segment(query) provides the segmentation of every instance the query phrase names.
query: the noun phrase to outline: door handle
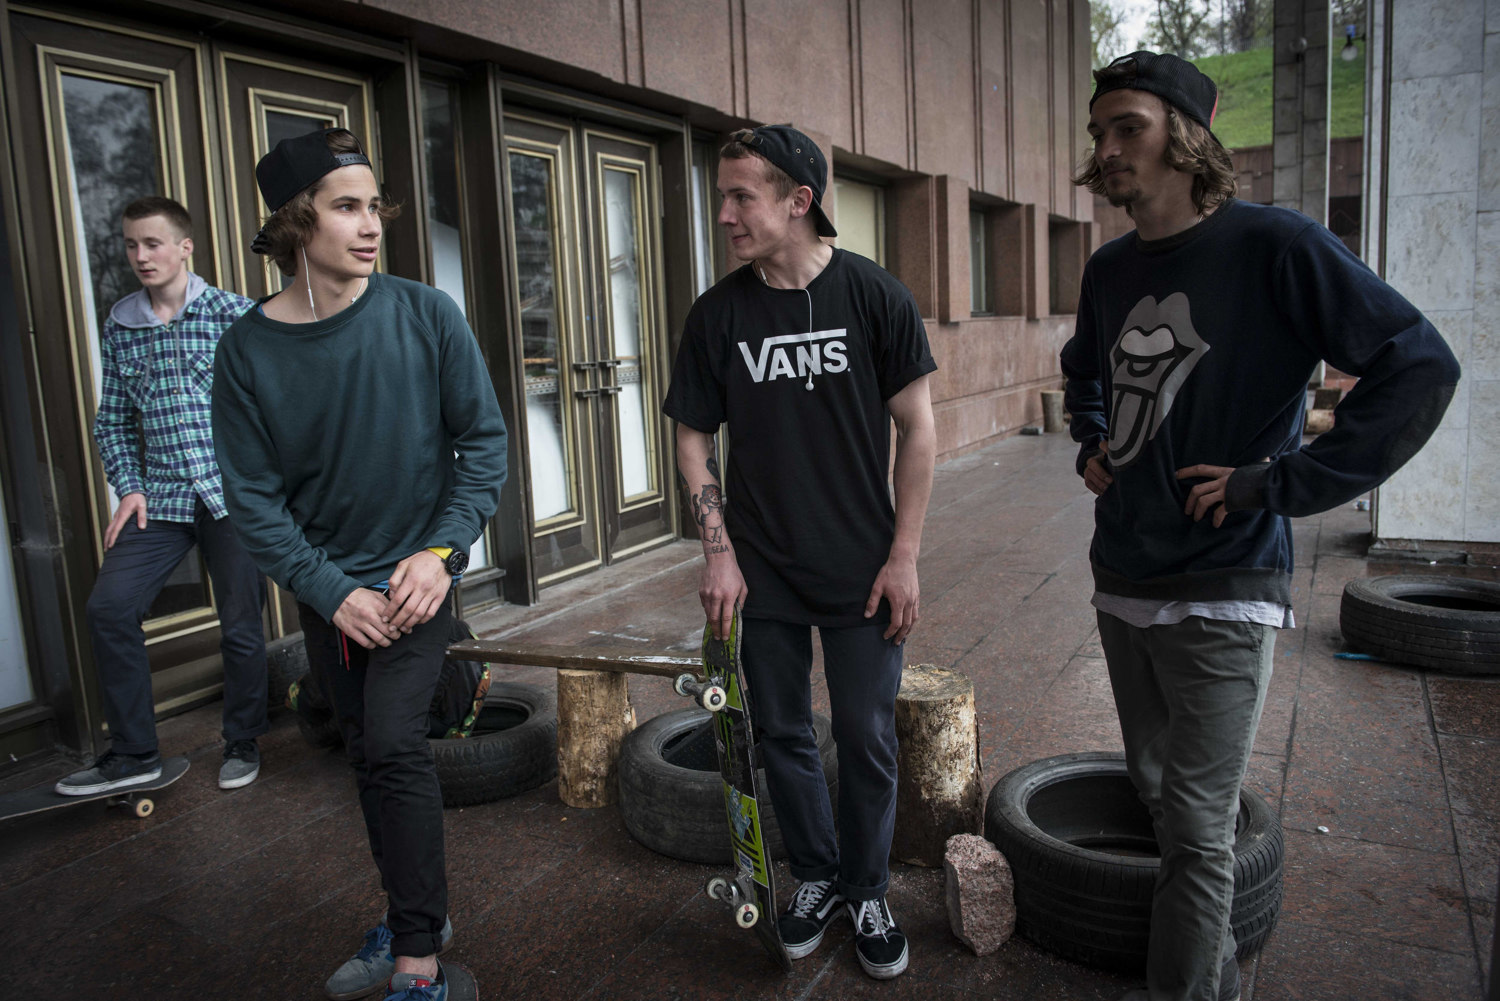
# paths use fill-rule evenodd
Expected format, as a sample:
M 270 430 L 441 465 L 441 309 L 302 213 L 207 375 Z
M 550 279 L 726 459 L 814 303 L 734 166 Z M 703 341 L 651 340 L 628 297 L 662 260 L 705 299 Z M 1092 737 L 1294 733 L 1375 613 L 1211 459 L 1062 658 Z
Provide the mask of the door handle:
M 610 396 L 618 394 L 622 392 L 622 387 L 616 386 L 611 386 L 607 387 L 603 387 L 593 392 L 605 396 Z
M 598 366 L 598 362 L 594 361 L 579 361 L 572 364 L 573 370 L 583 372 Z
M 597 396 L 601 394 L 602 390 L 598 388 L 592 388 L 590 389 L 577 389 L 573 392 L 576 398 L 585 398 Z

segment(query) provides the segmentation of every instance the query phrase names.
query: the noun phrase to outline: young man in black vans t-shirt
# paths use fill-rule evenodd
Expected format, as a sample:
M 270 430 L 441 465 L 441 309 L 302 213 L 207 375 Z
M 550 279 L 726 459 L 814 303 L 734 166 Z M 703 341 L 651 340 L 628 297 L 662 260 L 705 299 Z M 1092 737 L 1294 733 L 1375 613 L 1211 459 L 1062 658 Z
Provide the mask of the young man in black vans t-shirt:
M 908 947 L 885 902 L 896 793 L 894 710 L 905 640 L 918 619 L 917 553 L 932 480 L 935 439 L 927 375 L 936 369 L 911 292 L 878 265 L 820 241 L 836 234 L 820 207 L 827 162 L 811 139 L 786 125 L 737 132 L 721 152 L 718 189 L 724 201 L 718 216 L 739 259 L 749 262 L 699 298 L 689 315 L 663 411 L 676 420 L 679 467 L 699 526 L 706 557 L 700 596 L 715 631 L 726 633 L 736 608 L 743 612 L 743 655 L 775 809 L 799 888 L 778 924 L 791 957 L 799 959 L 815 950 L 843 902 L 856 927 L 856 952 L 865 972 L 883 980 L 907 968 Z M 819 627 L 839 757 L 838 834 L 813 733 L 810 703 L 811 626 Z M 721 486 L 712 437 L 725 424 L 730 442 L 727 477 Z M 894 505 L 887 485 L 891 419 L 897 426 Z

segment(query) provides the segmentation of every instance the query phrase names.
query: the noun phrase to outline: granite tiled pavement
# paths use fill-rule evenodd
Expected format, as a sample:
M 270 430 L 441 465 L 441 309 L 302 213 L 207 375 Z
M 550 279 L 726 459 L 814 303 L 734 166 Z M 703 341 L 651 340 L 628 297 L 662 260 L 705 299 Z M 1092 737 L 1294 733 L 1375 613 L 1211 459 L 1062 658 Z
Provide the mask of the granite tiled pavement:
M 1280 922 L 1261 955 L 1242 964 L 1246 999 L 1478 999 L 1488 964 L 1500 848 L 1500 679 L 1449 677 L 1339 658 L 1338 598 L 1348 578 L 1412 568 L 1366 562 L 1368 515 L 1349 507 L 1296 523 L 1295 627 L 1278 637 L 1275 675 L 1247 781 L 1277 809 L 1286 831 L 1286 898 Z M 218 707 L 212 704 L 161 722 L 162 750 L 191 757 L 193 768 L 143 821 L 95 804 L 0 823 L 0 917 L 13 975 L 64 998 L 310 999 L 383 908 L 347 769 L 338 754 L 307 747 L 285 710 L 274 717 L 259 781 L 231 794 L 217 790 Z M 563 806 L 553 783 L 506 801 L 446 813 L 446 841 L 456 959 L 474 970 L 485 998 L 585 999 L 1113 999 L 1133 982 L 1058 959 L 1018 938 L 983 959 L 968 953 L 948 931 L 941 871 L 895 865 L 890 900 L 914 946 L 909 973 L 888 984 L 865 979 L 852 955 L 850 925 L 837 922 L 822 947 L 784 978 L 700 889 L 713 868 L 670 860 L 634 843 L 614 807 L 586 811 Z M 1017 765 L 1049 755 L 1122 746 L 1089 599 L 1090 498 L 1071 471 L 1071 446 L 1060 436 L 1008 439 L 939 467 L 921 557 L 924 620 L 910 642 L 908 661 L 955 667 L 975 680 L 986 786 Z M 471 620 L 482 633 L 523 641 L 691 653 L 701 630 L 695 544 L 678 543 L 546 591 L 537 607 L 507 607 Z M 639 720 L 682 706 L 665 679 L 629 679 Z M 0 775 L 0 790 L 32 785 L 69 767 L 57 758 L 15 765 Z M 553 684 L 550 670 L 506 669 L 509 679 Z M 814 700 L 826 711 L 826 688 L 816 683 Z

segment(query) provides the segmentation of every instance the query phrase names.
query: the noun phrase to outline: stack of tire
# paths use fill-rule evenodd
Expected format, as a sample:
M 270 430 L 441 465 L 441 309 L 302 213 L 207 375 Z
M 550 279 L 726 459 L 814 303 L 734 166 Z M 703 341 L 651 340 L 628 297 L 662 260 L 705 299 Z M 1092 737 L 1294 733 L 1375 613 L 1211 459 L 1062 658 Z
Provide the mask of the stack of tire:
M 714 744 L 712 714 L 696 707 L 655 716 L 624 737 L 618 768 L 621 816 L 629 833 L 644 846 L 673 859 L 712 864 L 731 862 L 724 789 Z M 814 731 L 824 773 L 833 803 L 837 803 L 837 758 L 828 717 L 814 713 Z M 761 802 L 765 843 L 772 858 L 785 857 L 783 839 L 770 802 Z M 763 790 L 767 788 L 764 768 L 757 768 L 757 786 Z
M 1454 576 L 1432 575 L 1396 575 L 1351 580 L 1344 589 L 1340 612 L 1340 628 L 1350 649 L 1387 661 L 1454 674 L 1500 674 L 1500 583 Z
M 1128 777 L 1123 754 L 1090 752 L 1043 759 L 1014 770 L 993 786 L 985 810 L 985 835 L 1006 857 L 1013 874 L 1018 933 L 1063 958 L 1122 972 L 1137 973 L 1143 970 L 1149 937 L 1152 896 L 1161 863 L 1150 817 Z M 1234 849 L 1235 888 L 1230 917 L 1240 959 L 1259 951 L 1275 925 L 1281 905 L 1284 852 L 1281 827 L 1268 804 L 1251 790 L 1242 788 Z

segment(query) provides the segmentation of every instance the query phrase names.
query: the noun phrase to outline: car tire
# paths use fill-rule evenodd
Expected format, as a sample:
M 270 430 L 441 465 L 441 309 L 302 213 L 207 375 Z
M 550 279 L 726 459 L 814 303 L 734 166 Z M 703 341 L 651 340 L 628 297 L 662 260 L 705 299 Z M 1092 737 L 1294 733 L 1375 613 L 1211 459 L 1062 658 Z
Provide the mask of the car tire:
M 721 776 L 713 750 L 698 755 L 691 767 L 667 760 L 682 743 L 701 736 L 700 730 L 713 715 L 702 709 L 688 707 L 652 718 L 627 735 L 623 742 L 619 763 L 619 799 L 622 818 L 629 833 L 642 845 L 670 858 L 709 864 L 728 863 L 732 861 Z M 832 803 L 837 803 L 837 758 L 828 717 L 814 713 L 814 731 Z M 768 797 L 764 797 L 762 823 L 768 852 L 772 858 L 785 857 L 783 839 Z M 763 767 L 757 770 L 757 786 L 765 791 L 767 779 Z
M 441 788 L 445 807 L 471 806 L 513 796 L 537 787 L 557 777 L 557 704 L 555 690 L 535 685 L 510 682 L 492 682 L 470 737 L 429 739 Z
M 991 790 L 985 810 L 985 834 L 1008 860 L 1014 880 L 1018 932 L 1040 946 L 1067 959 L 1121 972 L 1138 973 L 1144 968 L 1149 936 L 1152 898 L 1160 862 L 1150 817 L 1128 777 L 1123 754 L 1092 752 L 1051 757 L 1023 766 L 1003 777 Z M 1259 951 L 1275 925 L 1281 905 L 1284 851 L 1281 827 L 1270 807 L 1254 792 L 1242 788 L 1234 849 L 1235 892 L 1230 916 L 1240 959 Z
M 1422 575 L 1397 575 L 1350 580 L 1344 589 L 1340 612 L 1340 628 L 1350 648 L 1391 662 L 1456 674 L 1500 674 L 1500 583 L 1466 578 Z

